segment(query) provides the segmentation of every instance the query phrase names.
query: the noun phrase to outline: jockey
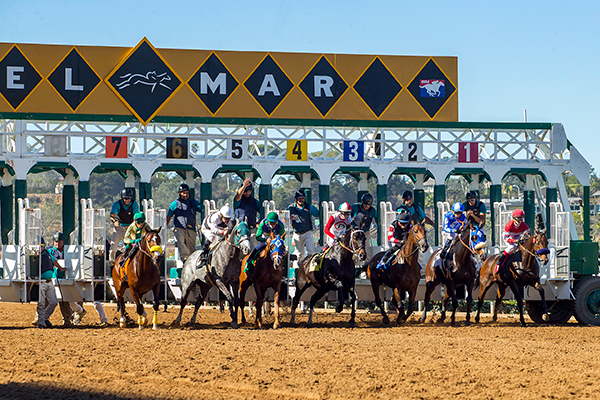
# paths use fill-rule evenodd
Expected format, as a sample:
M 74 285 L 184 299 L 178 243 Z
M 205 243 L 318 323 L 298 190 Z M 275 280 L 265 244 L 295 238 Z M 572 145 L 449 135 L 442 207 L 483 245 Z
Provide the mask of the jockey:
M 393 255 L 404 246 L 410 232 L 411 226 L 411 217 L 409 213 L 402 209 L 394 221 L 391 224 L 388 233 L 388 241 L 391 246 L 381 259 L 380 264 L 387 267 L 387 265 Z
M 131 258 L 137 251 L 139 247 L 138 243 L 141 241 L 142 237 L 152 229 L 146 221 L 145 214 L 142 212 L 137 212 L 134 216 L 134 222 L 128 227 L 124 237 L 123 241 L 125 245 L 125 252 L 126 256 L 121 260 L 121 265 L 124 265 L 127 259 Z
M 413 193 L 409 190 L 405 190 L 402 194 L 403 203 L 396 212 L 404 211 L 408 212 L 411 220 L 412 221 L 425 224 L 426 223 L 433 227 L 435 225 L 433 221 L 427 216 L 423 210 L 418 204 L 414 204 L 414 200 Z
M 525 232 L 529 231 L 528 225 L 523 221 L 525 215 L 523 210 L 518 209 L 513 211 L 512 216 L 513 219 L 506 224 L 504 229 L 503 238 L 507 247 L 505 248 L 498 261 L 498 266 L 497 270 L 503 269 L 503 265 L 507 255 L 514 251 L 517 247 L 520 239 Z
M 324 233 L 329 236 L 328 243 L 324 249 L 324 250 L 328 247 L 335 241 L 339 240 L 345 234 L 347 227 L 351 224 L 353 220 L 351 216 L 350 217 L 351 208 L 349 203 L 345 202 L 339 206 L 339 211 L 334 214 L 330 216 L 324 229 Z
M 262 249 L 264 249 L 266 245 L 266 241 L 272 236 L 270 234 L 282 236 L 285 234 L 285 229 L 283 224 L 280 220 L 278 214 L 275 212 L 270 212 L 265 219 L 261 221 L 257 229 L 256 235 L 256 239 L 259 243 L 252 252 L 247 261 L 247 268 L 254 264 L 255 259 Z
M 202 264 L 203 263 L 208 260 L 211 244 L 216 240 L 222 239 L 226 236 L 229 222 L 233 216 L 233 211 L 227 202 L 219 211 L 216 211 L 208 215 L 204 220 L 201 227 L 201 231 L 205 238 L 205 241 L 200 259 Z
M 462 203 L 457 202 L 452 205 L 452 210 L 445 214 L 443 222 L 443 226 L 442 237 L 445 244 L 440 254 L 440 259 L 445 260 L 449 252 L 448 251 L 456 236 L 457 231 L 466 224 L 466 218 L 464 214 L 464 207 Z

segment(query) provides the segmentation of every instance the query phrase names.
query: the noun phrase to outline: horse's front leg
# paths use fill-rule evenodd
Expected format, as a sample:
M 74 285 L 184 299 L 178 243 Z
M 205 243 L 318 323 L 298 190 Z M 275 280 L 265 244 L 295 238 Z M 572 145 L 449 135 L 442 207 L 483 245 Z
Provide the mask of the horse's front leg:
M 494 311 L 492 319 L 495 323 L 497 320 L 498 310 L 499 310 L 502 300 L 505 295 L 506 290 L 507 286 L 504 283 L 496 282 L 498 287 L 496 299 L 495 304 Z
M 427 311 L 428 307 L 431 297 L 431 295 L 438 283 L 435 281 L 430 281 L 426 282 L 426 289 L 424 303 L 424 309 L 421 317 L 420 320 L 421 323 L 424 323 L 426 319 Z
M 252 284 L 252 282 L 250 279 L 246 278 L 241 284 L 240 289 L 240 293 L 239 302 L 241 317 L 241 323 L 245 325 L 246 321 L 244 312 L 245 304 L 245 296 L 247 291 Z
M 355 321 L 356 309 L 356 294 L 354 290 L 354 286 L 351 286 L 348 291 L 350 299 L 351 305 L 351 318 L 348 323 L 348 327 L 353 329 L 356 325 Z
M 134 301 L 136 305 L 136 310 L 138 314 L 138 326 L 140 330 L 144 329 L 144 327 L 147 323 L 147 319 L 145 317 L 145 312 L 143 304 L 142 304 L 140 296 L 137 291 L 130 287 L 130 291 L 132 295 Z
M 408 309 L 406 313 L 406 315 L 403 322 L 407 321 L 414 311 L 414 303 L 415 301 L 417 288 L 415 286 L 415 288 L 409 291 L 408 294 Z
M 345 302 L 345 296 L 343 284 L 342 286 L 338 288 L 337 293 L 338 291 L 338 304 L 336 307 L 336 313 L 340 313 L 343 311 L 343 307 Z
M 316 304 L 323 296 L 327 294 L 328 290 L 320 286 L 311 298 L 310 303 L 310 307 L 309 316 L 307 324 L 310 325 L 312 324 L 312 319 L 314 311 L 314 308 Z
M 153 291 L 153 295 L 154 299 L 153 304 L 153 321 L 152 319 L 153 328 L 151 329 L 156 330 L 158 327 L 158 313 L 159 305 L 160 284 L 160 280 L 159 283 L 154 286 Z
M 480 315 L 484 300 L 486 294 L 489 289 L 492 285 L 493 283 L 493 279 L 489 278 L 490 279 L 482 279 L 480 274 L 480 283 L 478 296 L 477 313 L 475 318 L 475 322 L 478 323 L 480 322 Z M 481 272 L 482 273 L 483 271 L 483 266 Z
M 117 294 L 117 300 L 118 304 L 121 314 L 119 325 L 123 329 L 126 325 L 127 321 L 124 298 L 124 293 L 127 287 L 127 285 L 121 282 L 117 289 L 117 283 L 115 283 L 115 287 Z
M 401 297 L 401 292 L 398 288 L 394 288 L 393 290 L 394 296 L 397 302 L 398 306 L 398 314 L 396 322 L 397 325 L 399 325 L 403 322 L 405 313 L 404 306 Z
M 219 289 L 225 296 L 230 305 L 230 315 L 232 319 L 231 326 L 233 328 L 238 328 L 238 325 L 237 320 L 233 320 L 233 312 L 232 307 L 234 299 L 231 293 L 223 282 L 221 278 L 218 278 L 214 279 L 215 284 Z
M 256 295 L 255 310 L 256 314 L 256 318 L 255 322 L 258 329 L 262 329 L 262 308 L 264 301 L 264 297 L 266 289 L 264 291 L 260 286 L 254 285 Z
M 467 297 L 466 301 L 467 301 L 466 305 L 467 309 L 466 314 L 466 324 L 464 325 L 469 326 L 470 324 L 470 317 L 473 298 L 472 293 L 474 284 L 474 280 L 471 280 L 465 287 L 467 291 Z
M 547 312 L 547 306 L 545 298 L 545 292 L 538 279 L 538 281 L 534 284 L 536 285 L 534 286 L 538 291 L 540 295 L 541 300 L 543 309 L 543 312 L 542 317 L 543 321 L 549 321 L 549 316 Z
M 445 320 L 446 316 L 446 312 L 448 305 L 448 303 L 451 297 L 450 290 L 450 285 L 448 282 L 445 286 L 446 290 L 442 299 L 442 305 L 440 318 L 437 322 L 442 324 Z
M 380 296 L 380 287 L 381 283 L 380 283 L 376 273 L 375 273 L 371 275 L 371 284 L 375 300 L 377 306 L 380 310 L 382 315 L 384 325 L 385 324 L 389 324 L 389 318 L 387 314 L 384 309 Z
M 275 321 L 273 327 L 273 329 L 277 329 L 280 327 L 279 314 L 279 300 L 281 285 L 281 279 L 279 279 L 276 284 L 274 289 L 275 289 L 274 299 L 275 311 Z

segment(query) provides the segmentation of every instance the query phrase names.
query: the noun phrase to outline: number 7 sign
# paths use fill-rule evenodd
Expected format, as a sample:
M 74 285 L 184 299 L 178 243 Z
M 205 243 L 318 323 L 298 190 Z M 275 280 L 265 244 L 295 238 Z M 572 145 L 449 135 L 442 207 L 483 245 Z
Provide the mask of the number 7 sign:
M 478 142 L 458 142 L 459 149 L 458 154 L 458 163 L 478 163 Z

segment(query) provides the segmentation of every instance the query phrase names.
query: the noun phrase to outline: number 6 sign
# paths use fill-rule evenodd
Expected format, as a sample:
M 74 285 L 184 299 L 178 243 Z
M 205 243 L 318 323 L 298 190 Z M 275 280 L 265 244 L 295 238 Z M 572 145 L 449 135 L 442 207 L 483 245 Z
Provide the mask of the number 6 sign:
M 458 142 L 459 149 L 458 154 L 458 163 L 478 163 L 478 142 Z

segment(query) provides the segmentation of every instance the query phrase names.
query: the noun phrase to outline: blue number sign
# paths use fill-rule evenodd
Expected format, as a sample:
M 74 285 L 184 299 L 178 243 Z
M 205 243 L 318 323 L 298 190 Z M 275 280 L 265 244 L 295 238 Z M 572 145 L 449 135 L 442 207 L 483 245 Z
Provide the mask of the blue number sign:
M 343 141 L 343 161 L 358 162 L 364 162 L 364 141 L 350 140 L 352 141 Z

